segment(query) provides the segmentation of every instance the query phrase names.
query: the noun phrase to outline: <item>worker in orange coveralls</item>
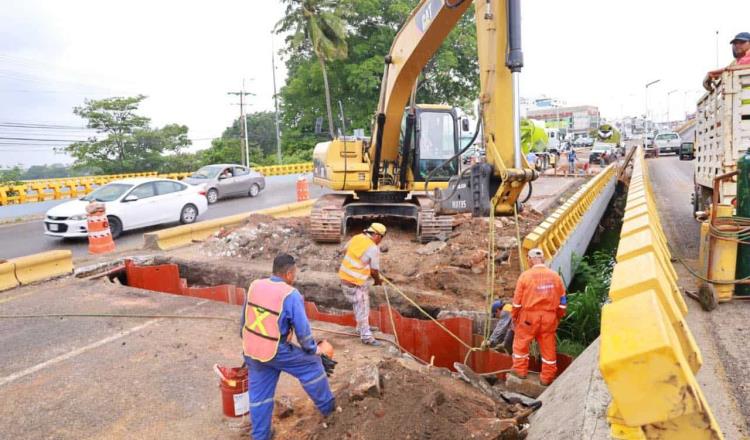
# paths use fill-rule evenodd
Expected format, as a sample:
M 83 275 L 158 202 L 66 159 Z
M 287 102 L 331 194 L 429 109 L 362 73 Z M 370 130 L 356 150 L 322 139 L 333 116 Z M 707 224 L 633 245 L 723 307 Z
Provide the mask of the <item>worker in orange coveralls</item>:
M 565 314 L 567 303 L 563 281 L 559 275 L 545 266 L 543 250 L 535 248 L 528 251 L 528 261 L 530 268 L 523 272 L 517 280 L 512 307 L 512 316 L 515 332 L 513 344 L 513 370 L 511 374 L 522 379 L 527 378 L 529 359 L 529 346 L 533 339 L 537 340 L 540 348 L 542 365 L 540 377 L 540 384 L 547 387 L 554 379 L 557 371 L 556 360 L 556 332 L 559 321 Z

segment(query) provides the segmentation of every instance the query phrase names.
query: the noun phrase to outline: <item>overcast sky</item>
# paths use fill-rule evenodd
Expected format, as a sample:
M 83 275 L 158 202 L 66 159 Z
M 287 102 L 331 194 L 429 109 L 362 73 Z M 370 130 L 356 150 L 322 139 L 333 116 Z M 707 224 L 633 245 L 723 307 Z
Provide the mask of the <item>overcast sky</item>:
M 22 138 L 78 139 L 85 137 L 84 122 L 72 114 L 72 108 L 87 98 L 144 94 L 149 96 L 141 108 L 157 127 L 171 122 L 187 124 L 196 147 L 208 147 L 210 138 L 217 137 L 240 111 L 227 92 L 239 89 L 245 77 L 247 90 L 255 93 L 248 111 L 272 110 L 271 30 L 284 11 L 282 4 L 272 0 L 213 0 L 209 2 L 76 0 L 3 0 L 0 14 L 0 130 L 0 144 L 0 165 L 70 162 L 68 157 L 53 154 L 51 144 L 9 139 Z M 750 30 L 750 0 L 697 1 L 525 0 L 522 5 L 525 64 L 521 84 L 523 96 L 532 98 L 544 95 L 559 98 L 572 105 L 597 104 L 606 118 L 644 113 L 644 84 L 657 79 L 662 80 L 649 89 L 649 106 L 657 121 L 667 118 L 667 95 L 671 90 L 669 112 L 672 119 L 683 115 L 700 95 L 703 74 L 716 66 L 716 30 L 719 34 L 719 62 L 722 66 L 732 61 L 729 41 L 737 32 Z M 277 62 L 277 83 L 283 84 L 286 72 L 281 61 Z M 19 128 L 18 124 L 33 124 L 33 128 Z M 273 37 L 278 49 L 282 38 Z

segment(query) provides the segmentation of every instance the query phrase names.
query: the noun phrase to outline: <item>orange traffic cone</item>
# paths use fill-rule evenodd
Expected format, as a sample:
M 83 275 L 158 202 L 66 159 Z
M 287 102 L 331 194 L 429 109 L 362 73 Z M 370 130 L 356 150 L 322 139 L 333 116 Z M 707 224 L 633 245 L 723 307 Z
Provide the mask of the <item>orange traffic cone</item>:
M 87 222 L 89 245 L 88 249 L 90 254 L 101 254 L 111 252 L 115 250 L 115 245 L 112 238 L 106 213 L 104 204 L 91 202 L 86 208 L 87 214 Z
M 304 176 L 300 176 L 297 181 L 296 184 L 297 197 L 297 201 L 304 201 L 309 199 L 309 189 L 307 180 Z

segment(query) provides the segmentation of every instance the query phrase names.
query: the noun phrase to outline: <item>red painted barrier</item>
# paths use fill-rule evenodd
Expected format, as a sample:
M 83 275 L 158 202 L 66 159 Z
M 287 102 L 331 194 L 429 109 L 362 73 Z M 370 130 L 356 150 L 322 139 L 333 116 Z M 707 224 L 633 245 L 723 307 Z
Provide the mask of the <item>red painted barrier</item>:
M 393 319 L 398 336 L 399 344 L 412 355 L 426 362 L 432 362 L 435 366 L 453 369 L 453 362 L 464 362 L 468 349 L 462 344 L 432 321 L 405 317 L 393 308 Z M 238 305 L 245 304 L 245 290 L 232 285 L 223 285 L 208 287 L 188 287 L 185 279 L 179 278 L 179 267 L 175 264 L 168 264 L 152 266 L 138 266 L 126 260 L 126 270 L 128 285 L 144 289 L 201 298 Z M 512 360 L 510 355 L 490 350 L 473 352 L 469 357 L 467 363 L 475 371 L 480 373 L 511 369 Z M 438 320 L 439 322 L 466 344 L 473 347 L 481 345 L 483 337 L 472 333 L 473 321 L 467 318 L 456 317 Z M 353 327 L 357 327 L 353 313 L 331 313 L 321 312 L 315 303 L 305 301 L 305 310 L 309 319 Z M 388 306 L 383 304 L 376 310 L 371 310 L 369 320 L 370 324 L 379 327 L 383 333 L 394 334 L 388 311 Z M 558 353 L 558 370 L 561 374 L 572 362 L 571 357 Z M 539 359 L 532 358 L 530 364 L 530 371 L 540 371 Z

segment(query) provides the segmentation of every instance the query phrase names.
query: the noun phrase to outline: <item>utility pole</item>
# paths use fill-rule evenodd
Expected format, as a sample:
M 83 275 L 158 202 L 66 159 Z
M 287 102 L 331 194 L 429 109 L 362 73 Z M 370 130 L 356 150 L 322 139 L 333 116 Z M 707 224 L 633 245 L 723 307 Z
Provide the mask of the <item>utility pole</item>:
M 272 70 L 273 88 L 274 94 L 275 116 L 275 125 L 277 153 L 277 161 L 279 165 L 282 164 L 282 156 L 280 142 L 279 110 L 275 76 L 275 54 L 273 42 L 273 32 L 272 35 L 271 41 L 272 45 Z
M 672 94 L 678 92 L 677 88 L 667 93 L 667 121 L 665 122 L 669 123 L 671 122 L 670 117 L 670 104 L 671 106 L 670 98 Z
M 247 121 L 246 114 L 244 109 L 245 103 L 245 96 L 253 96 L 254 94 L 245 91 L 245 82 L 243 78 L 241 91 L 234 92 L 228 92 L 229 95 L 238 95 L 240 98 L 239 107 L 240 105 L 240 118 L 241 144 L 241 165 L 250 166 Z
M 645 87 L 645 119 L 648 120 L 649 118 L 648 97 L 648 88 L 653 85 L 661 81 L 661 79 L 657 79 L 646 84 Z

